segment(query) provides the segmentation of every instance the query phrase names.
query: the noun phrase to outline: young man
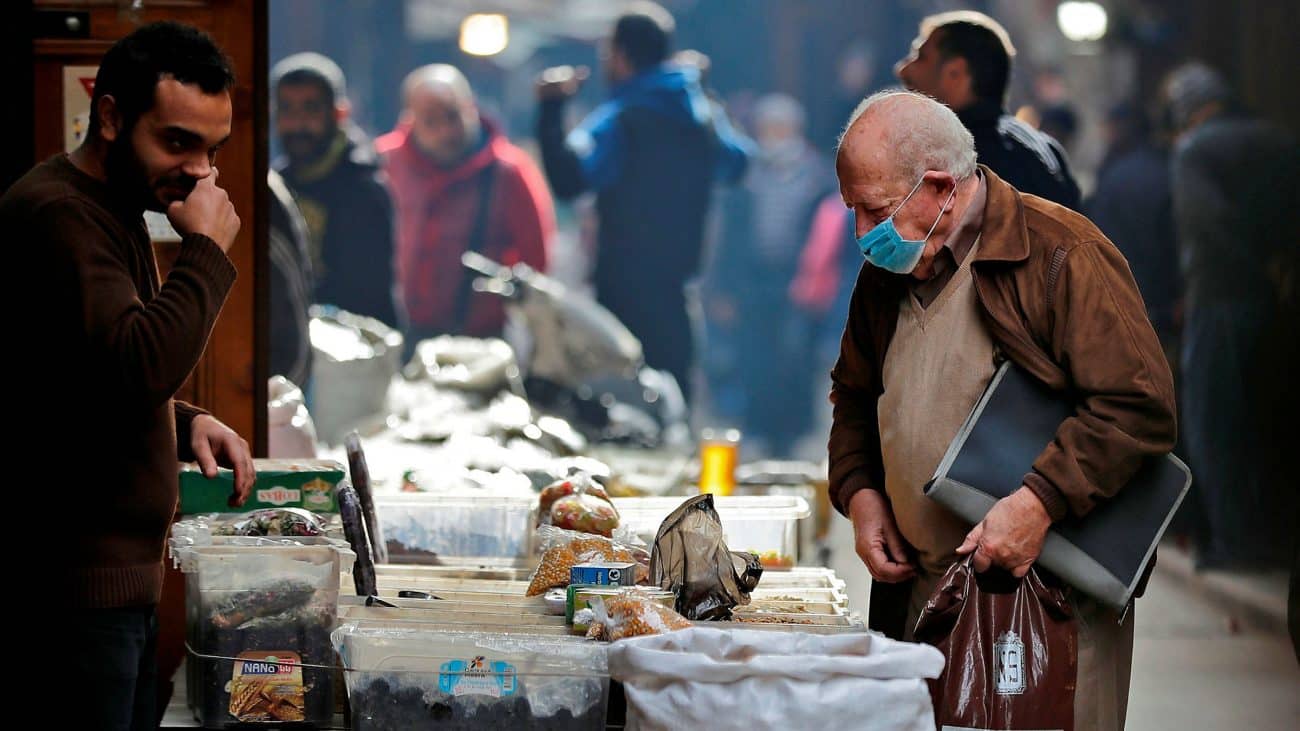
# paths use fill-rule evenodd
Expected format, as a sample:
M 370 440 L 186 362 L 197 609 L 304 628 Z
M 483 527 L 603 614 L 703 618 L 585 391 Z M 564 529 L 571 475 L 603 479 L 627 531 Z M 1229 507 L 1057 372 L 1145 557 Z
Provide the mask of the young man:
M 231 132 L 231 65 L 209 37 L 190 27 L 162 22 L 138 29 L 107 51 L 96 77 L 88 135 L 81 148 L 38 165 L 0 197 L 0 225 L 19 256 L 31 263 L 24 275 L 42 284 L 40 325 L 25 344 L 33 355 L 19 383 L 50 383 L 40 407 L 27 412 L 23 429 L 53 440 L 63 432 L 74 465 L 53 493 L 32 482 L 11 493 L 20 545 L 37 545 L 32 517 L 51 510 L 52 494 L 74 506 L 85 521 L 73 519 L 58 539 L 41 541 L 50 550 L 34 578 L 42 600 L 35 639 L 45 645 L 32 660 L 77 686 L 74 696 L 55 711 L 64 725 L 76 728 L 155 728 L 154 656 L 157 633 L 155 613 L 163 578 L 163 544 L 178 501 L 178 459 L 197 460 L 206 474 L 215 475 L 218 464 L 236 469 L 232 506 L 244 501 L 255 477 L 248 446 L 235 432 L 198 408 L 172 399 L 197 363 L 236 274 L 228 256 L 241 222 L 218 179 L 215 157 Z M 182 237 L 180 253 L 167 278 L 161 281 L 142 215 L 147 210 L 164 212 Z
M 568 200 L 588 191 L 595 191 L 599 230 L 593 278 L 598 301 L 613 313 L 641 340 L 648 366 L 671 371 L 689 400 L 693 356 L 692 333 L 683 286 L 700 268 L 705 220 L 716 178 L 735 183 L 745 171 L 750 143 L 734 134 L 724 116 L 716 113 L 700 86 L 698 69 L 668 63 L 675 24 L 670 14 L 655 3 L 637 3 L 616 21 L 603 63 L 609 81 L 610 97 L 566 137 L 563 108 L 579 89 L 584 71 L 564 67 L 544 72 L 538 86 L 540 102 L 538 137 L 546 174 L 558 198 Z
M 400 292 L 394 285 L 394 220 L 392 200 L 373 145 L 360 128 L 350 121 L 344 74 L 333 61 L 317 53 L 299 53 L 281 60 L 272 70 L 275 126 L 285 154 L 272 165 L 289 187 L 308 226 L 311 246 L 311 263 L 315 281 L 314 301 L 380 320 L 391 327 L 401 328 Z
M 956 11 L 929 16 L 921 21 L 919 34 L 913 42 L 910 55 L 896 63 L 895 73 L 907 88 L 930 96 L 952 108 L 972 134 L 979 160 L 1020 191 L 1046 198 L 1078 211 L 1080 207 L 1080 190 L 1070 171 L 1063 147 L 1054 139 L 1005 113 L 1004 106 L 1015 50 L 1005 29 L 990 17 L 974 11 Z

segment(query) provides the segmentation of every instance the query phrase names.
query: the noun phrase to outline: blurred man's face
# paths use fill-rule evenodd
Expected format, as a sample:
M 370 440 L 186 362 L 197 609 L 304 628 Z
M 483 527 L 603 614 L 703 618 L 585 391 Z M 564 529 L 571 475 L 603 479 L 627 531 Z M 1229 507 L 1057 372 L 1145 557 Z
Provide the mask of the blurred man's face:
M 616 85 L 630 78 L 636 74 L 635 69 L 623 51 L 610 39 L 603 44 L 600 52 L 601 66 L 603 70 L 608 84 Z
M 292 164 L 297 165 L 309 164 L 319 159 L 328 149 L 338 130 L 338 111 L 330 102 L 324 89 L 314 83 L 281 84 L 276 91 L 276 129 L 282 145 Z
M 767 121 L 758 123 L 755 132 L 756 140 L 763 150 L 776 150 L 781 149 L 793 141 L 798 141 L 800 132 L 797 127 L 784 121 Z
M 910 90 L 925 94 L 955 109 L 961 100 L 962 91 L 959 87 L 962 83 L 969 84 L 968 80 L 958 77 L 951 65 L 961 59 L 945 59 L 938 49 L 937 32 L 926 36 L 920 35 L 913 41 L 910 54 L 895 65 L 895 73 L 904 86 Z
M 231 134 L 232 104 L 229 93 L 206 94 L 197 85 L 181 83 L 171 78 L 163 78 L 155 89 L 155 105 L 129 127 L 125 127 L 119 117 L 115 123 L 101 125 L 100 135 L 109 145 L 105 164 L 109 184 L 149 210 L 165 211 L 170 203 L 185 200 L 199 181 L 211 174 L 216 155 Z
M 480 124 L 477 110 L 472 100 L 459 99 L 448 86 L 425 86 L 412 90 L 407 110 L 412 126 L 412 133 L 419 148 L 440 165 L 452 165 L 464 158 L 477 138 Z

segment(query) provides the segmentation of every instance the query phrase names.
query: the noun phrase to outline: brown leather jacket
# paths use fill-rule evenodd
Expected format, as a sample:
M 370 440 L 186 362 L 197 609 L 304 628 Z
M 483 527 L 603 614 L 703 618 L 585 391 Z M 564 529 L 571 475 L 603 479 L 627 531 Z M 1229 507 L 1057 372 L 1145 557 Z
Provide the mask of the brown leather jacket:
M 1126 485 L 1144 457 L 1169 452 L 1177 435 L 1172 375 L 1125 258 L 1087 218 L 1050 201 L 1017 191 L 987 168 L 980 166 L 988 184 L 980 249 L 973 255 L 972 270 L 980 313 L 1001 352 L 1053 389 L 1071 392 L 1081 404 L 1075 416 L 1066 419 L 1026 474 L 1025 484 L 1042 499 L 1055 520 L 1068 512 L 1081 516 Z M 907 279 L 867 265 L 860 272 L 850 306 L 839 359 L 832 372 L 833 423 L 829 442 L 831 502 L 844 514 L 851 496 L 861 489 L 885 490 L 876 405 L 882 390 L 882 365 L 897 322 L 898 304 L 907 287 Z

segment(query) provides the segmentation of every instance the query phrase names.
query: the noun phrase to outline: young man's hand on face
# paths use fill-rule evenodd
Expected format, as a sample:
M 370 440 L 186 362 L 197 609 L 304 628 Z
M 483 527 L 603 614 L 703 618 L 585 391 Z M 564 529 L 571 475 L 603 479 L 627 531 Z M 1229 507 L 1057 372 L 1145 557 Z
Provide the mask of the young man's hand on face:
M 209 237 L 225 252 L 229 252 L 239 231 L 241 222 L 226 191 L 216 185 L 218 170 L 214 165 L 210 175 L 198 181 L 193 190 L 183 201 L 174 201 L 168 206 L 167 217 L 180 234 L 198 233 Z

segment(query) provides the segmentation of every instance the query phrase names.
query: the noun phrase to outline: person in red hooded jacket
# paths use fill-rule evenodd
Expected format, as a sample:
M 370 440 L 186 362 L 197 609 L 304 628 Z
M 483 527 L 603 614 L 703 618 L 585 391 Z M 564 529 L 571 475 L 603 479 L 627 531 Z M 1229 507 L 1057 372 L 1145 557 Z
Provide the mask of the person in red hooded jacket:
M 408 343 L 440 334 L 461 334 L 479 337 L 499 335 L 505 322 L 501 299 L 473 291 L 469 284 L 472 274 L 460 264 L 462 254 L 471 249 L 508 266 L 522 262 L 544 272 L 548 259 L 548 242 L 555 229 L 553 202 L 539 169 L 523 150 L 509 142 L 493 122 L 480 116 L 470 84 L 459 70 L 446 64 L 432 64 L 412 71 L 403 83 L 404 110 L 396 129 L 375 141 L 384 161 L 398 213 L 397 275 L 404 295 L 409 324 Z

